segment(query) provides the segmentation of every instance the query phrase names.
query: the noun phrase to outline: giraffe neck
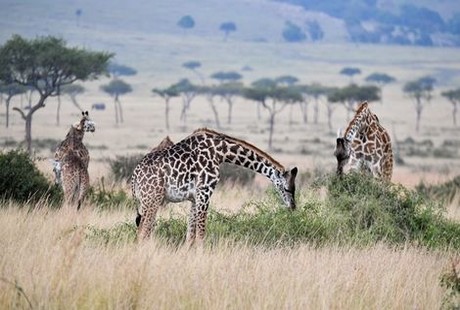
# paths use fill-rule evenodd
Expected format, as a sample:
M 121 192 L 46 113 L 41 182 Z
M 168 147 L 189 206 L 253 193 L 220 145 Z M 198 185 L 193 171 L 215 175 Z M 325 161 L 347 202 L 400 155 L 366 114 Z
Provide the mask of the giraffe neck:
M 354 140 L 355 136 L 359 133 L 363 131 L 368 127 L 369 123 L 371 120 L 371 116 L 372 114 L 368 108 L 367 103 L 361 105 L 355 115 L 353 119 L 349 124 L 347 128 L 344 133 L 344 136 L 346 140 L 350 141 L 350 142 Z
M 82 142 L 84 135 L 84 131 L 78 129 L 73 126 L 72 126 L 67 135 L 66 138 L 72 146 L 82 143 Z
M 241 166 L 261 174 L 274 181 L 280 173 L 284 172 L 285 168 L 268 154 L 249 143 L 239 139 L 235 138 L 207 129 L 201 129 L 199 134 L 204 136 L 204 149 L 207 149 L 214 154 L 214 160 L 220 164 L 225 162 Z

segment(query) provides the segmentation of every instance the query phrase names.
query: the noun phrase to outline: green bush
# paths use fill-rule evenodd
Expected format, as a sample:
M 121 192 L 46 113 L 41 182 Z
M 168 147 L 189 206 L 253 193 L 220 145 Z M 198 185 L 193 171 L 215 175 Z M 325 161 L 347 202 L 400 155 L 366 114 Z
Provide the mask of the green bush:
M 214 244 L 216 240 L 225 239 L 266 247 L 290 247 L 305 243 L 317 246 L 333 245 L 347 245 L 366 246 L 381 242 L 396 246 L 410 243 L 430 248 L 453 249 L 460 250 L 460 224 L 445 219 L 442 215 L 442 209 L 423 195 L 398 185 L 382 182 L 371 177 L 358 174 L 349 174 L 340 178 L 335 176 L 322 176 L 305 191 L 297 193 L 297 209 L 293 211 L 286 209 L 275 191 L 271 186 L 263 200 L 249 202 L 245 208 L 233 214 L 228 214 L 210 210 L 206 229 L 207 243 Z M 172 214 L 167 220 L 158 218 L 154 236 L 167 244 L 178 245 L 185 241 L 187 225 L 187 216 L 176 216 Z M 132 240 L 126 236 L 136 229 L 134 221 L 127 224 L 131 228 L 117 235 L 117 228 L 97 232 L 105 238 L 104 244 L 116 243 L 120 240 Z M 326 198 L 320 199 L 316 193 L 319 189 L 328 191 Z
M 37 168 L 29 156 L 25 152 L 17 150 L 13 150 L 6 153 L 0 153 L 0 198 L 5 200 L 10 199 L 22 203 L 30 201 L 35 202 L 41 199 L 46 199 L 54 206 L 61 202 L 63 196 L 62 191 L 59 187 L 49 182 L 46 178 Z
M 110 170 L 111 170 L 111 174 L 116 181 L 129 181 L 136 166 L 142 159 L 145 155 L 139 154 L 138 155 L 122 156 L 118 156 L 114 159 L 109 160 Z
M 127 208 L 134 210 L 135 202 L 132 198 L 130 192 L 129 194 L 124 190 L 120 188 L 116 188 L 113 186 L 107 190 L 104 179 L 103 177 L 98 184 L 90 187 L 87 197 L 88 201 L 92 204 L 99 210 L 107 210 Z

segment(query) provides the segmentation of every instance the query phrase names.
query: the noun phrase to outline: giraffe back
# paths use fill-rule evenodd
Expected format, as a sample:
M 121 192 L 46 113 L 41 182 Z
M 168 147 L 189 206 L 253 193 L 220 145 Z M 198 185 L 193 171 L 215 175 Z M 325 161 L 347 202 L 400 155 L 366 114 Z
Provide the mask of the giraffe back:
M 375 176 L 387 180 L 391 180 L 393 169 L 393 154 L 390 136 L 386 129 L 382 126 L 378 117 L 369 108 L 367 102 L 363 102 L 359 107 L 354 117 L 350 122 L 343 136 L 338 137 L 336 143 L 336 148 L 334 154 L 337 160 L 337 174 L 342 174 L 345 167 L 354 170 L 366 170 L 370 172 Z

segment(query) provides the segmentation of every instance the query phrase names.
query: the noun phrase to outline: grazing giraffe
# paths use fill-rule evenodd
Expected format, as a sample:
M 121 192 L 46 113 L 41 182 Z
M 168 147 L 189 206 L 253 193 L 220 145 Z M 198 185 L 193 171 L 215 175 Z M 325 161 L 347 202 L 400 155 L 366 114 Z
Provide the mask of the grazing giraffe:
M 204 240 L 207 215 L 210 198 L 219 179 L 219 167 L 221 163 L 226 162 L 241 166 L 262 174 L 272 181 L 288 208 L 295 209 L 295 178 L 298 171 L 296 167 L 288 171 L 279 163 L 266 153 L 249 143 L 206 128 L 196 130 L 181 141 L 165 149 L 147 154 L 134 170 L 132 187 L 134 196 L 140 203 L 138 210 L 138 241 L 149 237 L 154 226 L 157 210 L 168 202 L 179 202 L 187 200 L 192 202 L 186 238 L 190 246 L 197 240 L 200 244 Z
M 362 102 L 358 108 L 354 117 L 349 124 L 343 135 L 340 134 L 336 141 L 336 148 L 334 154 L 337 159 L 337 174 L 340 176 L 347 165 L 350 170 L 358 170 L 363 169 L 371 172 L 373 176 L 389 181 L 391 180 L 393 169 L 393 152 L 390 137 L 385 128 L 381 125 L 377 116 L 371 112 L 367 102 Z
M 56 178 L 56 183 L 62 184 L 65 202 L 71 205 L 77 204 L 77 210 L 81 207 L 82 202 L 89 187 L 89 182 L 88 167 L 90 158 L 89 153 L 82 141 L 85 132 L 94 132 L 95 128 L 94 124 L 89 118 L 88 112 L 82 112 L 82 119 L 71 127 L 64 140 L 59 145 L 55 153 L 55 157 L 53 165 Z

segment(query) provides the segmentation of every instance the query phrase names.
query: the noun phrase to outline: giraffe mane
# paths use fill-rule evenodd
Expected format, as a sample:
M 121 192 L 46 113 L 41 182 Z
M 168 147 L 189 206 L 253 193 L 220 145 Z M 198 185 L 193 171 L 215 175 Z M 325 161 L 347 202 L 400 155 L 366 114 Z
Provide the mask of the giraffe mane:
M 357 109 L 355 115 L 348 125 L 346 129 L 343 134 L 344 134 L 344 137 L 346 137 L 348 133 L 354 125 L 357 116 L 370 111 L 368 107 L 368 103 L 369 102 L 365 101 L 361 103 Z
M 200 128 L 193 131 L 192 135 L 203 133 L 219 136 L 225 139 L 236 143 L 246 147 L 262 157 L 266 159 L 271 163 L 278 169 L 282 171 L 285 171 L 285 167 L 267 153 L 250 143 L 241 139 L 236 138 L 208 128 L 204 127 L 205 128 Z

